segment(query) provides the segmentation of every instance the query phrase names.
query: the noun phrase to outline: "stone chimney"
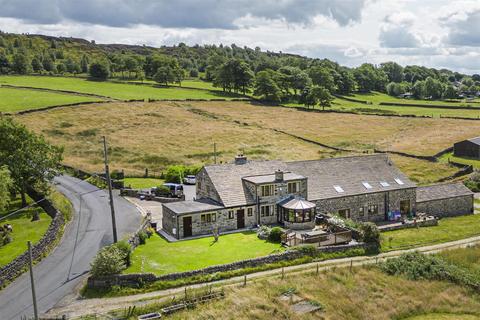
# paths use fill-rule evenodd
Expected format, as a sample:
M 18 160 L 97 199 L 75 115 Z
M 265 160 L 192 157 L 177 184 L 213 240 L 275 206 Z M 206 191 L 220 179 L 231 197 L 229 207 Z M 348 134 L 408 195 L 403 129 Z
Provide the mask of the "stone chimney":
M 279 169 L 275 171 L 275 181 L 278 182 L 282 182 L 284 179 L 284 172 Z
M 235 164 L 238 165 L 242 165 L 247 163 L 247 157 L 242 154 L 240 154 L 235 157 Z

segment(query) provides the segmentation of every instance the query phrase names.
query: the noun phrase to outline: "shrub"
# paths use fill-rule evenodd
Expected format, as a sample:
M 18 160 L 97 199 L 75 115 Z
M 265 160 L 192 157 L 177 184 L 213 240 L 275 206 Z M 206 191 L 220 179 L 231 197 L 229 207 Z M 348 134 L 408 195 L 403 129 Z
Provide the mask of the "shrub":
M 139 239 L 139 243 L 143 245 L 144 244 L 146 243 L 146 240 L 148 237 L 147 233 L 143 231 L 140 231 L 138 235 Z
M 317 256 L 318 252 L 316 246 L 312 245 L 302 245 L 304 246 L 295 247 L 294 249 L 299 251 L 306 255 L 313 257 Z
M 268 238 L 271 242 L 275 242 L 278 243 L 281 241 L 281 237 L 283 233 L 283 230 L 279 227 L 273 227 L 270 231 L 269 236 L 268 234 Z
M 472 192 L 480 192 L 480 171 L 475 171 L 470 177 L 469 179 L 464 182 L 465 186 L 469 188 Z
M 178 165 L 168 166 L 166 173 L 165 174 L 165 178 L 166 182 L 175 183 L 182 183 L 183 178 L 187 175 L 196 175 L 199 171 L 202 168 L 198 166 L 188 166 Z
M 129 242 L 124 240 L 120 241 L 113 245 L 115 246 L 120 250 L 122 254 L 122 258 L 123 258 L 127 267 L 131 265 L 131 256 L 132 248 Z
M 110 75 L 110 71 L 109 66 L 106 62 L 102 61 L 98 61 L 100 62 L 95 62 L 90 65 L 89 69 L 89 73 L 90 77 L 91 77 L 98 80 L 106 80 Z
M 271 228 L 265 225 L 261 225 L 257 231 L 257 237 L 260 239 L 265 240 L 269 239 L 270 231 L 271 233 Z
M 91 264 L 91 274 L 95 277 L 118 274 L 126 268 L 126 266 L 124 254 L 121 249 L 114 245 L 113 245 L 102 248 L 98 253 Z
M 359 228 L 361 233 L 362 239 L 365 243 L 369 244 L 373 244 L 377 246 L 381 245 L 380 244 L 380 232 L 375 224 L 370 222 L 366 222 L 368 223 L 362 223 Z

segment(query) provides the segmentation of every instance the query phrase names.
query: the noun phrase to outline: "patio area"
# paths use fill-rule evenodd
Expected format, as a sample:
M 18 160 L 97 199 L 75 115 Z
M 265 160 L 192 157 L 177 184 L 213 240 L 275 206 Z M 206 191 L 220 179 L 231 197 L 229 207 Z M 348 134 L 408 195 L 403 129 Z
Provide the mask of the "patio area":
M 310 244 L 321 246 L 327 246 L 343 244 L 347 244 L 353 241 L 352 232 L 348 229 L 337 226 L 330 226 L 320 225 L 308 230 L 287 230 L 285 234 L 282 235 L 282 244 L 288 247 L 292 247 L 301 245 Z

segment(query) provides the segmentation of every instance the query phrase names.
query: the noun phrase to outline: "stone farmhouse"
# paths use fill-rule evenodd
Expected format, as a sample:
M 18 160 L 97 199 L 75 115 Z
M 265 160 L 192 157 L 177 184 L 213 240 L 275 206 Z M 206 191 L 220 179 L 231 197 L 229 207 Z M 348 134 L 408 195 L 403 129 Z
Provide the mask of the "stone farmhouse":
M 205 234 L 210 234 L 216 230 L 220 232 L 245 229 L 267 224 L 278 224 L 288 229 L 310 229 L 315 227 L 315 214 L 335 214 L 358 221 L 368 221 L 379 222 L 392 220 L 399 217 L 413 217 L 418 212 L 439 216 L 456 215 L 473 213 L 473 193 L 462 184 L 446 184 L 419 188 L 394 166 L 386 154 L 369 155 L 326 159 L 319 160 L 287 162 L 277 161 L 249 161 L 242 155 L 236 157 L 234 163 L 204 166 L 197 176 L 196 200 L 167 203 L 163 205 L 163 213 L 162 226 L 164 231 L 178 239 Z

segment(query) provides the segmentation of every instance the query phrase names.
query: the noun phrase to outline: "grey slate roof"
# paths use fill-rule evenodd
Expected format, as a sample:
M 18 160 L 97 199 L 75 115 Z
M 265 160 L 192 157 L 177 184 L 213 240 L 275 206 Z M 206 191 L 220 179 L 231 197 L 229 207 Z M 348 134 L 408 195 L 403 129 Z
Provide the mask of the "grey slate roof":
M 271 183 L 275 182 L 275 174 L 269 174 L 265 175 L 259 175 L 255 176 L 243 177 L 244 180 L 251 182 L 255 184 Z M 284 181 L 288 181 L 305 179 L 305 177 L 291 172 L 284 172 L 284 178 L 283 176 Z
M 450 198 L 462 196 L 473 195 L 473 193 L 462 183 L 450 183 L 448 184 L 441 184 L 422 187 L 417 187 L 417 202 L 424 202 L 428 201 L 445 199 Z
M 478 145 L 480 145 L 480 137 L 478 137 L 469 139 L 467 140 Z
M 277 170 L 287 171 L 308 178 L 308 201 L 347 196 L 366 193 L 417 187 L 390 162 L 385 154 L 370 155 L 336 158 L 318 160 L 290 162 L 272 161 L 251 161 L 241 165 L 230 164 L 206 166 L 205 169 L 216 189 L 224 206 L 229 207 L 252 204 L 254 200 L 250 197 L 242 181 L 243 177 L 263 175 L 272 175 Z M 335 184 L 339 186 L 345 191 L 339 194 L 334 188 Z M 367 190 L 361 182 L 367 182 L 373 187 Z M 395 177 L 402 180 L 404 184 L 400 185 L 394 181 Z M 386 187 L 380 185 L 380 182 L 386 182 L 390 185 Z
M 395 167 L 386 154 L 376 154 L 371 155 L 324 159 L 323 160 L 288 162 L 287 166 L 290 171 L 300 174 L 308 178 L 308 199 L 310 201 L 377 192 L 411 188 L 416 187 L 415 183 L 411 181 L 399 170 Z M 340 193 L 335 190 L 334 186 L 340 186 L 345 192 Z M 367 182 L 371 187 L 371 189 L 367 189 L 362 182 Z M 402 185 L 398 184 L 394 179 L 400 179 L 404 184 Z M 382 186 L 379 182 L 387 182 L 389 186 Z
M 168 203 L 164 203 L 163 206 L 169 209 L 173 212 L 178 215 L 197 212 L 213 211 L 218 210 L 223 208 L 222 206 L 211 200 L 207 199 L 199 199 L 201 200 L 185 201 L 174 202 Z
M 226 207 L 240 206 L 242 205 L 255 203 L 254 201 L 249 195 L 243 183 L 242 178 L 249 176 L 273 174 L 277 170 L 286 171 L 286 163 L 279 161 L 250 161 L 245 164 L 238 165 L 234 164 L 224 164 L 207 166 L 204 168 L 209 176 L 219 195 L 222 204 Z

